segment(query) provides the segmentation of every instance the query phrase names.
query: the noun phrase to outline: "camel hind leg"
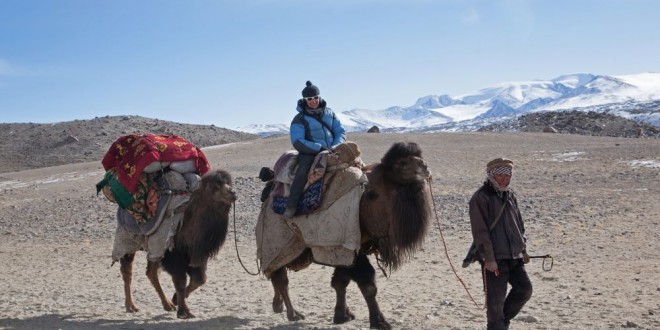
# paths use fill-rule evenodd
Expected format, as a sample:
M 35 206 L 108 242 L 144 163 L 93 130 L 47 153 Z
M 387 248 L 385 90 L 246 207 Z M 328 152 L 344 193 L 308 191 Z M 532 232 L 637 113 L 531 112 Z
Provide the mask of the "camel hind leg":
M 273 310 L 278 313 L 276 305 L 278 305 L 281 312 L 281 302 L 283 302 L 286 307 L 287 313 L 287 317 L 289 321 L 294 321 L 303 320 L 304 316 L 295 310 L 292 305 L 289 295 L 288 290 L 288 284 L 289 282 L 286 268 L 282 267 L 272 273 L 271 278 L 271 282 L 274 288 L 275 292 L 275 296 L 273 300 Z M 276 303 L 280 300 L 279 304 Z
M 160 284 L 159 277 L 160 262 L 148 261 L 146 275 L 155 289 L 161 301 L 163 308 L 167 311 L 175 311 L 176 307 L 171 300 L 166 297 L 164 293 Z
M 125 307 L 127 312 L 136 312 L 140 310 L 136 305 L 133 299 L 131 291 L 132 273 L 132 264 L 134 259 L 135 253 L 130 253 L 132 254 L 127 254 L 120 258 L 120 270 L 122 277 L 124 285 L 125 301 Z

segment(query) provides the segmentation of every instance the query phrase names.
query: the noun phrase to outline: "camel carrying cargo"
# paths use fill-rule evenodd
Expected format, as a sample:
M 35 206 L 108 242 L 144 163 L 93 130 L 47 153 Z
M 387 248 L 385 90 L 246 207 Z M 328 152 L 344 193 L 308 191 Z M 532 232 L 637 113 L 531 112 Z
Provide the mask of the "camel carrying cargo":
M 308 176 L 308 187 L 313 187 L 317 181 L 322 181 L 320 192 L 323 196 L 317 206 L 312 202 L 318 199 L 312 195 L 300 199 L 298 215 L 287 221 L 280 213 L 282 202 L 273 202 L 286 193 L 286 181 L 293 179 L 293 173 L 286 153 L 276 163 L 272 179 L 268 182 L 256 228 L 257 252 L 263 274 L 271 280 L 275 293 L 271 304 L 275 313 L 283 312 L 285 305 L 287 318 L 291 321 L 304 319 L 304 315 L 294 309 L 289 295 L 287 270 L 301 271 L 313 263 L 335 266 L 331 284 L 337 295 L 333 322 L 337 324 L 348 322 L 356 317 L 346 305 L 346 288 L 351 281 L 356 281 L 369 308 L 370 327 L 381 329 L 391 329 L 390 325 L 381 312 L 376 299 L 375 271 L 367 256 L 374 255 L 380 263 L 391 270 L 396 270 L 420 248 L 429 226 L 431 213 L 431 193 L 427 181 L 430 177 L 430 173 L 422 157 L 422 149 L 415 143 L 395 143 L 379 163 L 364 167 L 359 157 L 359 146 L 349 141 L 336 147 L 333 151 L 320 153 Z

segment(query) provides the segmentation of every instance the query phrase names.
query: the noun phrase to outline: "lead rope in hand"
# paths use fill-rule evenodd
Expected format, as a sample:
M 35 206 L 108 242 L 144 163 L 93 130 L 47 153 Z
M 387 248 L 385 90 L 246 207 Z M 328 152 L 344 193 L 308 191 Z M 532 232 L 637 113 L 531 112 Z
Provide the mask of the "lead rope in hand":
M 258 257 L 256 261 L 257 267 L 257 272 L 255 273 L 250 272 L 245 266 L 242 261 L 239 253 L 237 241 L 236 222 L 236 208 L 235 203 L 236 202 L 232 203 L 233 207 L 233 219 L 234 237 L 236 254 L 240 264 L 247 273 L 254 276 L 259 274 L 261 270 L 259 264 L 258 259 Z
M 431 192 L 431 199 L 433 203 L 433 210 L 435 215 L 436 221 L 436 226 L 440 234 L 446 257 L 450 265 L 453 272 L 460 283 L 461 283 L 472 302 L 479 308 L 485 308 L 486 304 L 484 302 L 484 307 L 481 307 L 472 296 L 463 280 L 458 274 L 450 258 L 445 240 L 440 224 L 439 217 L 437 213 L 437 209 L 433 193 L 432 183 L 432 179 L 429 177 L 427 180 L 429 184 L 429 188 Z M 484 291 L 485 293 L 486 286 L 485 277 L 484 273 Z

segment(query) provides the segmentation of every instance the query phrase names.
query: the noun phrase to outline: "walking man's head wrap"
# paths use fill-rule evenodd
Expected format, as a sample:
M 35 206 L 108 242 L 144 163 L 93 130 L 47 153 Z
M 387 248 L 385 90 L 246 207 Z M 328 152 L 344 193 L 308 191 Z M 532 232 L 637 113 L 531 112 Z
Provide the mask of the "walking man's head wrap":
M 487 175 L 487 179 L 493 186 L 496 190 L 501 191 L 509 191 L 509 186 L 503 187 L 494 179 L 497 174 L 502 174 L 512 176 L 513 163 L 510 159 L 502 158 L 496 158 L 487 163 L 486 170 Z

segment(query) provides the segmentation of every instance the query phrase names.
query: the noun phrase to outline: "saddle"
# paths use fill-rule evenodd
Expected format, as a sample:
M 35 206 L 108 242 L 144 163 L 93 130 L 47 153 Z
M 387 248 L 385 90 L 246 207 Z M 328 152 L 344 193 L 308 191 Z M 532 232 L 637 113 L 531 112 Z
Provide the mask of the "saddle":
M 122 227 L 130 232 L 147 236 L 156 231 L 165 216 L 177 208 L 186 204 L 192 191 L 198 184 L 201 179 L 198 175 L 191 173 L 182 174 L 176 171 L 169 171 L 155 180 L 159 198 L 157 202 L 157 206 L 153 217 L 145 221 L 142 219 L 134 217 L 132 212 L 129 209 L 118 207 L 117 215 L 118 225 Z M 177 198 L 175 203 L 172 198 L 174 196 L 179 196 L 182 198 Z
M 353 142 L 346 142 L 339 145 L 332 151 L 323 151 L 317 154 L 308 174 L 308 179 L 303 194 L 298 202 L 296 214 L 308 214 L 318 209 L 321 204 L 326 186 L 324 179 L 327 173 L 353 166 L 360 168 L 364 165 L 359 157 L 361 153 L 358 146 Z M 266 167 L 261 169 L 260 177 L 263 182 L 270 181 L 262 192 L 261 201 L 264 202 L 270 194 L 273 198 L 272 208 L 276 214 L 283 214 L 287 203 L 290 185 L 293 181 L 296 171 L 298 151 L 288 150 L 276 161 L 273 171 Z
M 147 251 L 147 258 L 151 261 L 157 261 L 161 259 L 167 250 L 172 248 L 174 244 L 173 239 L 180 226 L 179 225 L 183 219 L 185 207 L 190 199 L 190 191 L 195 189 L 200 179 L 198 175 L 191 173 L 182 174 L 176 171 L 168 171 L 156 180 L 160 194 L 156 216 L 145 222 L 137 221 L 128 210 L 118 206 L 117 217 L 117 227 L 114 240 L 112 256 L 113 261 L 117 261 L 127 254 L 143 251 Z

